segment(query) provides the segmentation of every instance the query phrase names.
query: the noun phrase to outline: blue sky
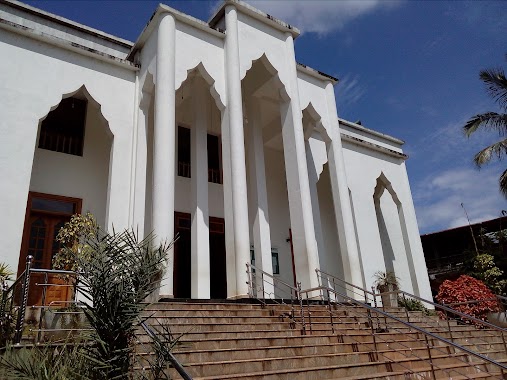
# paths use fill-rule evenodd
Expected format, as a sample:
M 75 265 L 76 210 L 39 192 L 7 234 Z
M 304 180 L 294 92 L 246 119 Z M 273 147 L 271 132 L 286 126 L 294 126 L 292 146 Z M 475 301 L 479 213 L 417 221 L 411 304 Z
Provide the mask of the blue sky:
M 506 165 L 504 161 L 477 170 L 471 161 L 474 153 L 499 137 L 492 134 L 480 134 L 469 139 L 463 136 L 460 128 L 471 115 L 488 111 L 500 111 L 488 96 L 478 76 L 481 69 L 495 67 L 507 68 L 507 2 L 481 1 L 386 1 L 370 0 L 348 1 L 256 1 L 247 1 L 256 7 L 301 29 L 303 33 L 296 41 L 296 55 L 298 61 L 341 79 L 336 89 L 339 116 L 352 121 L 360 120 L 364 126 L 406 140 L 404 150 L 410 156 L 407 166 L 421 234 L 466 224 L 466 219 L 460 204 L 464 203 L 472 222 L 498 217 L 502 209 L 507 209 L 507 203 L 498 190 L 497 179 Z M 129 40 L 135 41 L 157 6 L 158 1 L 27 1 L 31 5 Z M 217 1 L 164 1 L 168 5 L 207 22 Z

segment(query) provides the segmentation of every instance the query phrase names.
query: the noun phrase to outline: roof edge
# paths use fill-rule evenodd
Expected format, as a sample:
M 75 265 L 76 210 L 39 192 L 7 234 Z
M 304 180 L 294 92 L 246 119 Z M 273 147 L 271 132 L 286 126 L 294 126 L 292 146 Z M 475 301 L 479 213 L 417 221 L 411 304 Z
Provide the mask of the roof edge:
M 405 141 L 402 140 L 392 136 L 385 134 L 363 126 L 353 122 L 351 122 L 341 118 L 337 118 L 340 124 L 344 124 L 357 130 L 371 134 L 375 136 L 380 137 L 391 142 L 401 145 L 405 144 Z
M 115 36 L 94 28 L 84 25 L 63 17 L 57 15 L 23 3 L 15 0 L 0 0 L 0 3 L 2 3 L 12 7 L 40 17 L 85 33 L 90 34 L 108 41 L 131 48 L 134 44 L 134 43 L 125 39 Z
M 295 40 L 300 34 L 300 30 L 297 28 L 254 7 L 240 0 L 224 0 L 222 4 L 218 6 L 216 10 L 207 23 L 211 27 L 216 27 L 217 23 L 225 15 L 225 9 L 227 5 L 232 5 L 234 6 L 244 13 L 281 31 L 290 33 Z

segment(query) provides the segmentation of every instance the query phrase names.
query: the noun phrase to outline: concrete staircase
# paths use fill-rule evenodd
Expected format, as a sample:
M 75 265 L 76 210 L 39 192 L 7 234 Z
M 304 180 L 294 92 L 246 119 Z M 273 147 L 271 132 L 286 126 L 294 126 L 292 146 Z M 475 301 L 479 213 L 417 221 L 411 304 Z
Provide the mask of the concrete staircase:
M 395 321 L 386 321 L 382 318 L 370 318 L 363 308 L 351 306 L 334 306 L 334 319 L 332 327 L 327 306 L 315 305 L 305 311 L 306 330 L 303 334 L 300 318 L 290 319 L 291 308 L 286 305 L 267 305 L 221 302 L 164 302 L 150 305 L 145 314 L 148 324 L 159 331 L 161 326 L 167 326 L 173 335 L 183 334 L 178 345 L 173 352 L 175 356 L 193 378 L 202 380 L 223 379 L 307 380 L 316 379 L 440 379 L 502 379 L 499 368 L 483 362 L 436 339 L 425 340 L 425 335 Z M 498 361 L 507 360 L 504 344 L 500 335 L 496 331 L 478 330 L 471 326 L 459 326 L 454 323 L 452 334 L 453 341 Z M 439 327 L 443 323 L 433 316 L 432 323 L 419 312 L 410 312 L 407 317 L 412 324 L 435 332 L 445 338 L 450 338 L 450 333 Z M 139 330 L 137 352 L 139 369 L 153 358 L 148 336 Z M 408 320 L 404 309 L 390 309 L 389 313 L 403 320 Z M 181 378 L 173 368 L 166 370 L 175 379 Z M 431 356 L 433 365 L 427 360 Z

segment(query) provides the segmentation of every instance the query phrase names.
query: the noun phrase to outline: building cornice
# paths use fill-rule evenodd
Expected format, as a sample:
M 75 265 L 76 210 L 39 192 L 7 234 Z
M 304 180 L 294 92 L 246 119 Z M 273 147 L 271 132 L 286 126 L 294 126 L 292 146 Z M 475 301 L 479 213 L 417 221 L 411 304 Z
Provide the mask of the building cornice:
M 220 20 L 224 17 L 226 5 L 234 5 L 240 12 L 248 15 L 282 32 L 291 34 L 294 39 L 300 35 L 299 29 L 262 11 L 240 0 L 225 0 L 218 8 L 211 17 L 208 23 L 209 27 L 215 27 Z
M 87 26 L 54 14 L 50 13 L 15 0 L 0 0 L 0 4 L 5 4 L 13 8 L 21 10 L 27 13 L 32 14 L 55 23 L 71 28 L 78 31 L 86 33 L 107 41 L 129 48 L 133 47 L 133 42 L 121 38 L 104 32 Z
M 404 161 L 408 159 L 408 155 L 391 149 L 386 148 L 376 144 L 363 140 L 359 138 L 348 135 L 345 133 L 341 132 L 341 140 L 359 146 L 367 148 L 396 158 Z
M 356 123 L 351 122 L 341 118 L 338 118 L 340 124 L 343 124 L 347 126 L 360 131 L 386 140 L 396 144 L 401 145 L 405 144 L 405 141 L 399 139 L 389 135 L 370 129 Z
M 129 70 L 135 71 L 139 70 L 139 66 L 130 61 L 119 58 L 79 44 L 40 31 L 0 18 L 0 28 L 22 35 L 24 35 L 42 42 L 68 50 L 75 52 L 79 54 L 94 58 L 104 62 L 116 65 Z

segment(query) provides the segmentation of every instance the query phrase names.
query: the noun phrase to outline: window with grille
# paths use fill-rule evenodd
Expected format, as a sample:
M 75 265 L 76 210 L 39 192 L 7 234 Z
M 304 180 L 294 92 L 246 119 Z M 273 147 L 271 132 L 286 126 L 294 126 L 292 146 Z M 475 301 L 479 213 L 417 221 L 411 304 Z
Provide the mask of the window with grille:
M 208 182 L 222 184 L 221 151 L 221 144 L 219 136 L 207 134 L 207 148 L 208 170 Z M 178 176 L 189 178 L 191 178 L 191 129 L 179 126 L 178 129 Z
M 71 97 L 62 100 L 58 107 L 50 112 L 41 124 L 38 148 L 79 156 L 83 155 L 85 120 L 87 104 L 86 100 L 79 99 Z

